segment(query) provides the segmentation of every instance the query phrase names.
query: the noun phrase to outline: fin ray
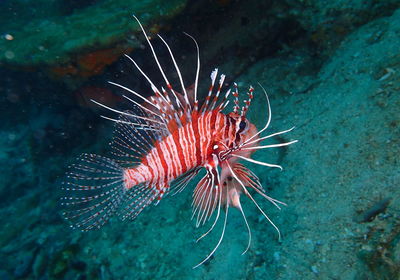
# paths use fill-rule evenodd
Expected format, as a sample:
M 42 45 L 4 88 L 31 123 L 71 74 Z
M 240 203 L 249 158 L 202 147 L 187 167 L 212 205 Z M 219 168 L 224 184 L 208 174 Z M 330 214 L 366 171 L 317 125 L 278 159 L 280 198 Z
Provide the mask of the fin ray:
M 125 188 L 124 169 L 117 164 L 114 160 L 93 154 L 83 154 L 77 159 L 77 163 L 72 164 L 66 174 L 65 180 L 62 184 L 62 188 L 64 195 L 61 199 L 61 204 L 63 208 L 62 216 L 71 223 L 71 227 L 85 231 L 99 228 L 105 224 L 113 215 L 117 214 L 124 219 L 128 218 L 132 219 L 142 212 L 144 208 L 151 204 L 158 196 L 153 187 L 146 182 L 129 188 Z
M 131 166 L 136 164 L 141 161 L 142 157 L 152 149 L 156 140 L 160 137 L 160 132 L 156 132 L 150 133 L 145 130 L 139 130 L 138 127 L 141 123 L 145 123 L 146 121 L 142 119 L 136 119 L 131 111 L 127 111 L 130 115 L 120 115 L 118 118 L 124 122 L 116 123 L 113 139 L 110 144 L 111 146 L 111 153 L 119 163 L 125 166 Z
M 92 154 L 82 154 L 77 160 L 78 163 L 71 165 L 68 172 L 62 188 L 66 195 L 61 198 L 63 209 L 63 217 L 70 222 L 72 227 L 85 231 L 102 227 L 117 210 L 124 195 L 125 191 L 123 183 L 123 169 L 116 164 L 113 160 L 100 156 Z M 115 176 L 115 173 L 119 173 L 119 176 Z

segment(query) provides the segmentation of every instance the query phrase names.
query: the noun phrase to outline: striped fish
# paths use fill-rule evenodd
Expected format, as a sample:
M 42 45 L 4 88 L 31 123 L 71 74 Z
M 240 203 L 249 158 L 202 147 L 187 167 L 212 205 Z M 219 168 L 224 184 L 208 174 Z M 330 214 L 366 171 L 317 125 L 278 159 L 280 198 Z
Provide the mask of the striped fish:
M 240 162 L 241 160 L 265 166 L 283 169 L 278 165 L 257 161 L 250 157 L 255 150 L 286 146 L 297 141 L 268 145 L 260 145 L 261 141 L 290 131 L 294 128 L 262 136 L 269 126 L 271 119 L 271 110 L 268 96 L 262 87 L 267 103 L 268 119 L 264 127 L 260 131 L 246 118 L 253 96 L 254 88 L 250 86 L 241 107 L 237 83 L 223 94 L 220 94 L 224 85 L 225 75 L 220 75 L 217 83 L 218 69 L 211 72 L 211 84 L 205 100 L 200 104 L 197 93 L 200 65 L 198 45 L 194 38 L 187 34 L 193 41 L 197 50 L 197 68 L 193 91 L 186 90 L 182 76 L 170 47 L 162 37 L 158 36 L 167 49 L 178 76 L 182 94 L 173 88 L 160 64 L 152 44 L 138 19 L 134 16 L 138 23 L 151 50 L 152 55 L 165 82 L 164 87 L 156 86 L 131 57 L 127 57 L 147 81 L 154 94 L 149 99 L 125 86 L 113 82 L 109 82 L 130 94 L 122 96 L 132 104 L 132 111 L 120 111 L 93 100 L 98 105 L 114 113 L 118 114 L 119 118 L 103 117 L 114 122 L 116 127 L 111 145 L 111 157 L 105 157 L 93 154 L 83 154 L 69 167 L 62 188 L 66 195 L 62 197 L 63 215 L 70 223 L 71 227 L 86 231 L 99 228 L 104 225 L 115 213 L 123 219 L 135 219 L 147 206 L 158 203 L 169 192 L 180 193 L 196 175 L 205 170 L 205 174 L 199 181 L 193 193 L 193 213 L 192 218 L 196 218 L 196 227 L 202 225 L 214 215 L 214 220 L 209 230 L 201 236 L 199 240 L 211 232 L 219 220 L 221 209 L 225 209 L 223 229 L 217 245 L 196 267 L 202 264 L 212 256 L 223 239 L 229 207 L 233 206 L 241 211 L 249 233 L 249 242 L 244 253 L 248 250 L 251 240 L 251 232 L 240 202 L 240 196 L 243 192 L 256 206 L 277 231 L 280 237 L 279 230 L 254 199 L 248 189 L 252 189 L 278 207 L 283 203 L 267 195 L 257 176 Z M 222 112 L 228 105 L 231 94 L 233 98 L 233 110 L 227 114 Z M 139 98 L 141 102 L 135 101 L 132 97 Z

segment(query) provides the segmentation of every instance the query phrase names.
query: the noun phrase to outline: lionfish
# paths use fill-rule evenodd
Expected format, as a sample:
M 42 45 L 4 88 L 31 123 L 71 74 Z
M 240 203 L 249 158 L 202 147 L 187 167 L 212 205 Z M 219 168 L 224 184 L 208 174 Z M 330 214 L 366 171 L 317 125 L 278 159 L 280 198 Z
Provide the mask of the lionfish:
M 168 192 L 180 193 L 201 170 L 205 170 L 205 174 L 199 181 L 193 193 L 193 210 L 192 219 L 196 216 L 196 227 L 203 225 L 216 213 L 214 220 L 209 230 L 202 235 L 197 241 L 204 237 L 213 230 L 221 215 L 221 209 L 225 210 L 223 228 L 218 242 L 213 250 L 196 267 L 207 261 L 216 251 L 224 236 L 229 207 L 233 206 L 241 211 L 249 234 L 248 244 L 243 254 L 249 249 L 251 241 L 251 232 L 240 202 L 240 194 L 245 194 L 254 204 L 280 235 L 279 229 L 264 212 L 248 190 L 252 189 L 280 209 L 279 204 L 285 204 L 267 195 L 258 178 L 254 173 L 238 161 L 242 160 L 264 166 L 283 169 L 278 165 L 259 161 L 249 158 L 255 150 L 286 146 L 298 140 L 278 144 L 260 145 L 261 141 L 291 131 L 293 128 L 264 136 L 260 136 L 268 128 L 271 121 L 271 108 L 267 93 L 260 84 L 267 102 L 268 118 L 264 127 L 260 131 L 246 118 L 253 96 L 254 88 L 250 86 L 244 104 L 240 107 L 238 87 L 236 83 L 221 96 L 221 90 L 224 85 L 225 75 L 221 74 L 216 86 L 218 68 L 211 72 L 211 84 L 205 100 L 200 105 L 197 94 L 200 66 L 199 45 L 190 34 L 184 33 L 193 40 L 197 50 L 197 66 L 194 87 L 191 92 L 185 87 L 182 75 L 170 46 L 159 34 L 158 36 L 168 51 L 182 89 L 182 94 L 173 88 L 162 68 L 155 50 L 138 18 L 134 15 L 151 51 L 156 64 L 165 82 L 165 87 L 157 87 L 136 62 L 130 56 L 125 55 L 147 81 L 154 95 L 147 98 L 133 90 L 117 83 L 109 82 L 143 101 L 141 104 L 127 95 L 122 96 L 131 103 L 134 111 L 120 111 L 92 99 L 94 103 L 119 115 L 118 119 L 101 116 L 116 123 L 115 131 L 111 144 L 111 158 L 93 154 L 83 154 L 69 168 L 62 188 L 66 194 L 61 200 L 64 208 L 63 215 L 70 223 L 71 227 L 86 231 L 99 228 L 103 225 L 116 213 L 123 219 L 133 220 L 150 204 L 157 204 Z M 229 97 L 232 93 L 234 100 L 233 110 L 227 114 L 223 113 L 229 102 Z

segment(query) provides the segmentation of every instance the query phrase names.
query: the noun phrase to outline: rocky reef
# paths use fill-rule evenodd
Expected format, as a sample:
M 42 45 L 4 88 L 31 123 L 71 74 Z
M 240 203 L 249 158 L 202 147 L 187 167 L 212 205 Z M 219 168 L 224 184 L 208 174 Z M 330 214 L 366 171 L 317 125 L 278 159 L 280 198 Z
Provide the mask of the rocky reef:
M 75 78 L 85 78 L 102 73 L 104 67 L 113 63 L 123 54 L 140 47 L 141 43 L 135 37 L 139 30 L 138 26 L 132 18 L 133 13 L 140 15 L 142 22 L 155 32 L 164 20 L 172 17 L 181 11 L 185 7 L 186 1 L 181 0 L 167 1 L 68 1 L 58 0 L 56 1 L 34 1 L 27 3 L 3 3 L 10 11 L 11 15 L 2 22 L 3 37 L 0 41 L 0 63 L 9 67 L 21 69 L 46 69 L 48 73 L 60 78 L 69 75 Z
M 1 23 L 2 37 L 0 41 L 0 127 L 0 224 L 0 279 L 355 279 L 398 279 L 400 274 L 399 154 L 400 124 L 400 6 L 397 1 L 306 1 L 302 0 L 268 1 L 53 1 L 3 1 Z M 249 164 L 271 196 L 288 204 L 280 211 L 260 197 L 254 196 L 282 232 L 282 241 L 250 200 L 243 196 L 242 203 L 253 233 L 251 247 L 245 255 L 240 255 L 247 244 L 247 230 L 239 211 L 230 211 L 225 237 L 219 249 L 208 262 L 196 269 L 191 268 L 204 258 L 218 241 L 221 224 L 205 239 L 195 244 L 196 239 L 206 228 L 196 228 L 191 218 L 192 185 L 180 195 L 167 197 L 158 206 L 144 211 L 132 224 L 114 219 L 100 230 L 84 233 L 70 229 L 59 215 L 59 189 L 66 167 L 82 152 L 105 153 L 112 134 L 112 124 L 98 117 L 103 112 L 89 101 L 94 98 L 116 108 L 126 108 L 118 90 L 105 84 L 108 79 L 119 82 L 140 92 L 149 92 L 146 82 L 121 55 L 128 52 L 157 81 L 161 79 L 149 51 L 132 18 L 132 12 L 137 15 L 152 35 L 160 32 L 173 48 L 186 81 L 194 78 L 195 46 L 181 31 L 194 35 L 199 44 L 202 62 L 200 87 L 205 90 L 209 85 L 209 73 L 217 66 L 228 76 L 228 82 L 237 81 L 243 93 L 251 83 L 256 89 L 249 119 L 261 128 L 267 119 L 266 101 L 257 82 L 267 88 L 272 106 L 272 121 L 269 133 L 295 127 L 291 133 L 283 136 L 279 141 L 300 140 L 287 148 L 254 153 L 254 159 L 283 165 L 283 172 Z M 163 64 L 172 79 L 176 79 L 167 51 L 158 40 L 152 40 Z

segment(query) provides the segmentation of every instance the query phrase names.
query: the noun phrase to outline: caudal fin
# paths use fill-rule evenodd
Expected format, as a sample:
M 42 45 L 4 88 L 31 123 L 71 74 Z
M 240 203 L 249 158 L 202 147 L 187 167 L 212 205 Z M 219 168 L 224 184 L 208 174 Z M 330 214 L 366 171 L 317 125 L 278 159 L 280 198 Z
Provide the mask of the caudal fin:
M 61 204 L 63 208 L 63 217 L 70 222 L 71 227 L 85 231 L 99 228 L 103 225 L 116 213 L 121 214 L 124 218 L 136 216 L 148 205 L 154 200 L 154 196 L 145 185 L 141 185 L 133 187 L 128 190 L 124 185 L 124 169 L 117 164 L 114 160 L 94 154 L 82 154 L 75 163 L 70 166 L 66 174 L 65 180 L 62 184 L 62 188 L 64 195 L 61 199 Z

